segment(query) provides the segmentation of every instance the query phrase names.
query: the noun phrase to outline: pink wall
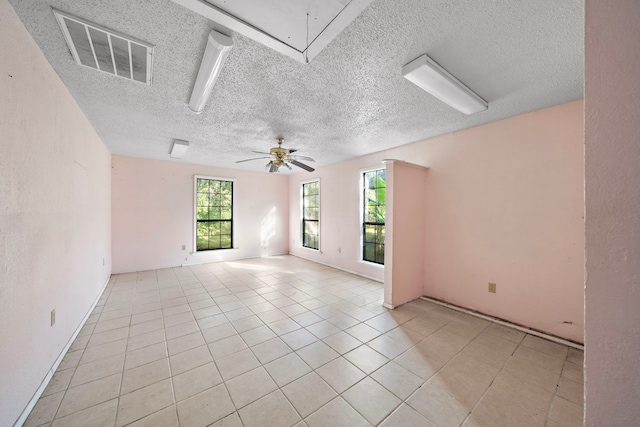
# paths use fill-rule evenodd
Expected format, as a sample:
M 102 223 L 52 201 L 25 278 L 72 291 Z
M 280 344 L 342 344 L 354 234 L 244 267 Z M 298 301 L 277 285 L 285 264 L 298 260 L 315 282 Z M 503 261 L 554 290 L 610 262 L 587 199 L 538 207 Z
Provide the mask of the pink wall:
M 639 48 L 640 44 L 640 2 L 633 0 L 606 2 L 587 0 L 585 7 L 586 33 L 585 44 L 585 165 L 586 207 L 586 364 L 585 391 L 586 405 L 585 426 L 623 426 L 638 425 L 640 418 L 640 371 L 637 364 L 640 359 L 640 82 L 639 78 L 640 62 Z
M 425 226 L 425 294 L 577 341 L 583 341 L 584 235 L 583 204 L 583 103 L 578 101 L 396 148 L 316 170 L 313 174 L 297 174 L 290 178 L 290 253 L 380 279 L 384 277 L 384 270 L 359 261 L 359 169 L 379 165 L 384 158 L 394 158 L 429 167 L 424 198 L 426 203 Z M 320 176 L 322 205 L 321 252 L 314 252 L 300 248 L 300 224 L 299 189 L 300 181 Z M 487 282 L 497 282 L 497 294 L 487 293 Z
M 380 281 L 384 281 L 384 267 L 375 264 L 359 261 L 361 248 L 360 241 L 361 220 L 360 215 L 360 177 L 363 169 L 384 168 L 380 154 L 355 159 L 327 167 L 318 169 L 311 173 L 304 172 L 290 176 L 289 185 L 289 253 L 304 258 L 360 274 Z M 320 251 L 303 248 L 301 244 L 301 227 L 300 188 L 301 182 L 320 177 L 321 205 L 320 219 L 321 223 Z
M 426 294 L 463 306 L 576 341 L 583 342 L 584 232 L 583 207 L 583 149 L 582 102 L 578 101 L 500 121 L 437 138 L 428 143 L 429 178 L 427 182 L 427 207 Z M 497 283 L 497 294 L 487 293 L 488 282 Z
M 387 204 L 385 230 L 385 303 L 391 307 L 395 307 L 420 297 L 424 293 L 423 289 L 425 284 L 425 246 L 426 202 L 428 195 L 426 188 L 428 168 L 400 161 L 388 160 L 386 164 L 387 191 Z
M 0 160 L 0 308 L 0 426 L 10 426 L 17 420 L 71 338 L 109 278 L 111 267 L 110 224 L 110 154 L 22 24 L 6 0 L 0 0 L 0 143 L 2 150 Z M 56 309 L 56 324 L 50 327 L 50 312 Z
M 151 160 L 118 156 L 113 156 L 112 181 L 112 221 L 113 273 L 127 272 L 176 266 L 287 253 L 288 231 L 288 179 L 286 175 L 256 173 L 188 164 L 178 162 Z M 193 253 L 194 201 L 193 188 L 195 174 L 237 180 L 235 186 L 235 226 L 234 245 L 238 249 L 209 251 Z

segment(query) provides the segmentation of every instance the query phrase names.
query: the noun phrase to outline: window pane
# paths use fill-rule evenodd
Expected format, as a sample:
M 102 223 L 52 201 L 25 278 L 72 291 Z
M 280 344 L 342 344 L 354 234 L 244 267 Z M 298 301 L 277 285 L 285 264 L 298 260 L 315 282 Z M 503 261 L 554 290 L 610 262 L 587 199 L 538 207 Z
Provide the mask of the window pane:
M 384 245 L 376 245 L 376 262 L 382 264 L 384 264 Z
M 367 172 L 364 174 L 365 178 L 365 188 L 373 188 L 374 182 L 376 175 L 376 171 L 370 171 L 372 172 Z
M 365 227 L 364 240 L 366 242 L 375 242 L 376 234 L 375 226 L 370 225 L 366 225 Z
M 376 243 L 384 244 L 385 240 L 385 227 L 383 226 L 377 226 L 376 239 Z
M 376 206 L 369 206 L 368 209 L 368 215 L 365 219 L 365 221 L 374 223 L 378 222 Z
M 209 224 L 209 235 L 212 236 L 219 236 L 220 234 L 220 222 L 212 222 L 210 223 Z
M 212 194 L 219 194 L 220 192 L 220 190 L 221 182 L 217 180 L 209 180 L 209 192 Z
M 366 197 L 366 201 L 365 202 L 370 205 L 377 205 L 376 189 L 367 189 L 365 193 Z
M 362 199 L 364 216 L 363 221 L 363 260 L 384 264 L 385 219 L 386 213 L 386 169 L 380 169 L 363 173 L 363 186 L 362 190 L 363 200 Z
M 384 245 L 376 245 L 375 248 L 375 262 L 380 263 L 384 263 Z
M 386 189 L 385 187 L 381 187 L 376 189 L 376 198 L 377 204 L 381 205 L 385 205 L 386 203 Z
M 308 233 L 312 235 L 317 235 L 318 233 L 318 222 L 306 221 L 305 224 L 305 233 Z
M 208 218 L 208 208 L 206 207 L 197 207 L 197 220 L 209 219 Z
M 318 238 L 317 234 L 313 234 L 309 232 L 305 232 L 303 235 L 303 246 L 309 248 L 318 249 Z
M 209 248 L 209 237 L 207 236 L 198 236 L 197 239 L 197 250 L 205 250 Z
M 375 247 L 376 245 L 372 243 L 365 243 L 364 246 L 364 252 L 363 256 L 364 260 L 375 262 Z
M 221 248 L 220 243 L 220 236 L 212 236 L 210 237 L 209 238 L 209 249 L 219 249 Z
M 197 192 L 208 192 L 209 190 L 209 181 L 211 180 L 203 179 L 197 179 Z
M 233 183 L 229 181 L 201 178 L 197 178 L 196 183 L 196 218 L 197 222 L 196 227 L 196 250 L 208 250 L 226 248 L 231 248 L 233 238 L 232 233 L 233 227 L 232 223 Z
M 197 195 L 197 206 L 208 206 L 209 204 L 209 194 L 207 193 L 198 192 Z
M 197 225 L 197 235 L 198 237 L 203 236 L 208 236 L 209 234 L 209 227 L 207 222 L 198 222 Z
M 302 206 L 302 221 L 301 225 L 302 245 L 304 247 L 315 249 L 319 249 L 319 232 L 320 198 L 319 193 L 320 189 L 320 185 L 318 181 L 302 184 L 302 198 L 301 202 Z
M 213 219 L 215 220 L 220 219 L 221 214 L 220 213 L 220 208 L 216 206 L 212 207 L 211 206 L 208 210 L 208 219 Z

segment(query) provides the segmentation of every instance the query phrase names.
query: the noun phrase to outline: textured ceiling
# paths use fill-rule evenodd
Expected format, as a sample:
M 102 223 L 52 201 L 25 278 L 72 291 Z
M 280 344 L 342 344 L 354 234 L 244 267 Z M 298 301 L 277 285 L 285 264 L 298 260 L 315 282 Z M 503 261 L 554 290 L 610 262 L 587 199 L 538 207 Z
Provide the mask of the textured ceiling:
M 264 161 L 235 164 L 237 160 L 253 157 L 250 150 L 269 150 L 277 136 L 285 137 L 285 146 L 299 148 L 300 154 L 316 158 L 315 166 L 322 166 L 404 144 L 582 98 L 583 82 L 583 1 L 575 0 L 500 1 L 496 0 L 375 0 L 309 64 L 300 63 L 209 20 L 169 0 L 9 0 L 58 74 L 113 154 L 168 160 L 173 138 L 188 140 L 191 146 L 182 162 L 264 171 Z M 53 7 L 155 45 L 153 83 L 150 87 L 82 67 L 74 63 L 52 11 Z M 469 116 L 457 112 L 401 77 L 401 67 L 425 52 L 489 103 L 489 110 Z M 235 43 L 203 114 L 192 114 L 187 105 L 208 35 L 212 28 L 232 36 Z
M 364 9 L 370 4 L 372 0 L 259 0 L 235 0 L 231 2 L 224 0 L 172 0 L 177 3 L 254 40 L 266 45 L 305 64 L 311 60 Z

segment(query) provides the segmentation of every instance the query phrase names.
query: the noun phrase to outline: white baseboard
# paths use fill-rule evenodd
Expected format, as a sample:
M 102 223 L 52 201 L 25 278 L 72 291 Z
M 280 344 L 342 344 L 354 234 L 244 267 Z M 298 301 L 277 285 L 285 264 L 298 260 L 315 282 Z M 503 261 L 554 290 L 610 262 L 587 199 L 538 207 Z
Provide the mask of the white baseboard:
M 300 255 L 289 253 L 288 255 L 296 257 L 319 264 L 333 268 L 339 270 L 365 278 L 371 280 L 381 283 L 384 283 L 384 281 L 361 273 L 326 263 L 313 259 L 305 257 Z
M 247 256 L 236 258 L 226 260 L 206 261 L 190 262 L 181 264 L 180 266 L 183 267 L 193 266 L 207 264 L 211 263 L 226 262 L 231 262 L 245 260 L 247 259 L 264 258 L 275 256 L 289 255 L 289 252 L 283 252 L 281 253 L 272 253 L 264 255 L 257 255 Z M 161 268 L 165 268 L 167 267 L 158 267 Z M 173 267 L 168 267 L 169 269 Z
M 448 308 L 483 319 L 491 321 L 507 327 L 521 331 L 531 335 L 534 335 L 547 340 L 581 350 L 584 350 L 584 345 L 571 341 L 529 328 L 525 327 L 491 316 L 463 308 L 459 306 L 425 296 L 421 296 L 420 299 Z
M 50 369 L 31 399 L 17 420 L 14 424 L 14 427 L 22 427 L 22 426 L 31 412 L 44 391 L 49 383 L 53 375 L 76 338 L 94 309 L 103 294 L 110 280 L 109 276 L 102 287 L 96 298 L 73 334 Z

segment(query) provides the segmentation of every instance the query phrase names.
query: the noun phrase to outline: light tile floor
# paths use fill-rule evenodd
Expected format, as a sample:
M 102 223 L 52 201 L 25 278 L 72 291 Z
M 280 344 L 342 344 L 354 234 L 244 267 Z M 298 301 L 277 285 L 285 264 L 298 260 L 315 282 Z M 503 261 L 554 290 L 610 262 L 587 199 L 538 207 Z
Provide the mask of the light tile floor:
M 114 275 L 96 307 L 27 420 L 26 426 L 272 426 L 495 426 L 581 426 L 583 417 L 583 352 L 423 301 L 415 301 L 391 311 L 382 308 L 382 284 L 291 256 L 267 258 Z

